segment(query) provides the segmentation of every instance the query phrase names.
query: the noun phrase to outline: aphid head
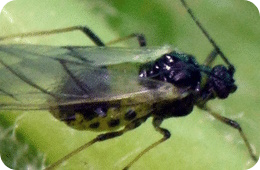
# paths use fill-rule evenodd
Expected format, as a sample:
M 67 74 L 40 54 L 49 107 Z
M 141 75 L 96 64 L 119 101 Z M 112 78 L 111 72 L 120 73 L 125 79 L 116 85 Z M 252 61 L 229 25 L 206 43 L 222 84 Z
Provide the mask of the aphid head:
M 196 61 L 194 57 L 190 55 L 179 53 L 173 51 L 164 55 L 153 62 L 152 63 L 148 63 L 142 66 L 140 70 L 139 75 L 141 77 L 148 77 L 153 79 L 167 82 L 171 83 L 180 88 L 185 88 L 196 89 L 201 80 L 201 75 L 199 67 L 199 65 Z
M 201 91 L 201 95 L 202 99 L 207 100 L 217 97 L 218 98 L 223 99 L 227 98 L 229 94 L 235 92 L 237 88 L 236 84 L 235 86 L 235 81 L 233 78 L 234 70 L 230 69 L 227 69 L 225 66 L 221 65 L 216 65 L 218 66 L 214 66 L 208 74 L 208 77 L 205 85 L 202 89 Z

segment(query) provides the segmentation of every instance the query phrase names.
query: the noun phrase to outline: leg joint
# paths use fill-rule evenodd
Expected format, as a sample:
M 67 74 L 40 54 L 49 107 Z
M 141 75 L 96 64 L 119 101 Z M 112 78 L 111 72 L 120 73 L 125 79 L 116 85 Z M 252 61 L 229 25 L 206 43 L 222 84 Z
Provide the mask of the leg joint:
M 166 129 L 162 129 L 164 136 L 165 139 L 169 139 L 171 137 L 171 133 Z
M 120 131 L 118 132 L 114 132 L 103 134 L 97 136 L 96 139 L 98 141 L 102 141 L 116 137 L 122 135 L 122 132 Z
M 240 127 L 239 123 L 236 122 L 236 121 L 228 119 L 227 122 L 229 125 L 239 130 L 240 132 L 242 130 L 241 125 Z

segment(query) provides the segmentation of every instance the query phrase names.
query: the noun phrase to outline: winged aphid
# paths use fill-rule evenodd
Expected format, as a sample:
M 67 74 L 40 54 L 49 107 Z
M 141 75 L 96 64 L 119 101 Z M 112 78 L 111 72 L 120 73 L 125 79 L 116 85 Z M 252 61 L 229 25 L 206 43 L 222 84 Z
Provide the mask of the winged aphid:
M 6 99 L 0 103 L 1 109 L 22 110 L 37 110 L 47 109 L 58 119 L 78 130 L 111 131 L 100 135 L 59 160 L 46 169 L 52 169 L 79 152 L 99 141 L 103 141 L 120 136 L 126 132 L 135 129 L 149 118 L 153 116 L 153 125 L 158 132 L 162 134 L 163 138 L 149 146 L 133 159 L 124 169 L 131 167 L 141 156 L 159 144 L 170 138 L 170 132 L 166 129 L 160 127 L 162 121 L 168 118 L 189 115 L 195 105 L 207 111 L 216 118 L 226 124 L 237 129 L 242 137 L 253 160 L 258 161 L 253 151 L 239 124 L 232 120 L 219 115 L 210 110 L 206 105 L 207 101 L 217 98 L 224 99 L 237 90 L 233 76 L 235 69 L 214 41 L 207 33 L 195 17 L 185 1 L 181 0 L 185 8 L 208 39 L 214 48 L 204 64 L 199 64 L 193 56 L 175 51 L 165 53 L 165 48 L 152 49 L 146 48 L 135 49 L 119 48 L 106 48 L 104 43 L 90 30 L 86 27 L 72 27 L 58 30 L 15 35 L 1 38 L 1 39 L 42 35 L 75 30 L 81 30 L 100 47 L 80 47 L 70 46 L 63 47 L 16 45 L 0 45 L 0 52 L 0 83 L 0 94 Z M 211 68 L 212 63 L 218 54 L 228 66 L 218 65 Z M 126 38 L 137 37 L 141 46 L 147 45 L 142 34 L 133 34 Z M 108 60 L 109 56 L 125 57 L 124 60 Z M 127 61 L 127 56 L 138 56 L 136 61 Z M 122 66 L 120 61 L 124 61 L 124 69 Z M 44 80 L 37 75 L 44 75 Z M 157 60 L 152 59 L 160 54 Z M 123 70 L 123 74 L 118 73 Z

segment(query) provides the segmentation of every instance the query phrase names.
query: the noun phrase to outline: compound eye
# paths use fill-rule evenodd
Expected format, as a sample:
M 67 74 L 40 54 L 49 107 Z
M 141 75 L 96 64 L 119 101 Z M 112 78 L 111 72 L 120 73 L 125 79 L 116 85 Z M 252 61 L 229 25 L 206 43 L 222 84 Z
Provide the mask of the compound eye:
M 237 87 L 234 83 L 234 81 L 232 73 L 231 75 L 227 68 L 222 65 L 217 65 L 219 66 L 215 66 L 212 70 L 212 78 L 214 89 L 218 97 L 224 99 L 222 98 L 227 98 L 229 94 L 234 92 L 235 90 L 236 92 Z

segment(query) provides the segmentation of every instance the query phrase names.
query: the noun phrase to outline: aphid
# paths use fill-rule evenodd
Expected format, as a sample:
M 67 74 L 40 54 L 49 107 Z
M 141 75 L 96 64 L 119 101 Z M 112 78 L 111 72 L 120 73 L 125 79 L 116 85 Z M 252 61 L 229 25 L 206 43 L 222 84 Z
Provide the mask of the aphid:
M 218 115 L 210 110 L 206 105 L 207 101 L 216 98 L 226 99 L 229 94 L 235 92 L 236 86 L 233 77 L 235 69 L 209 35 L 205 32 L 200 23 L 196 22 L 214 47 L 214 49 L 207 59 L 205 65 L 199 65 L 193 56 L 174 51 L 163 54 L 153 62 L 154 57 L 149 55 L 161 50 L 142 49 L 130 51 L 129 49 L 93 47 L 56 47 L 21 45 L 0 45 L 1 56 L 0 61 L 1 67 L 0 71 L 1 77 L 0 91 L 5 100 L 0 103 L 1 109 L 22 110 L 31 110 L 44 109 L 48 110 L 58 119 L 66 123 L 73 128 L 81 130 L 111 131 L 111 132 L 99 135 L 93 140 L 51 165 L 49 169 L 53 168 L 96 142 L 120 136 L 125 132 L 137 128 L 149 117 L 153 117 L 153 125 L 164 137 L 143 151 L 124 168 L 127 169 L 148 151 L 169 138 L 171 133 L 166 129 L 161 128 L 160 125 L 165 118 L 184 116 L 190 113 L 195 105 L 208 112 L 221 121 L 233 127 L 238 129 L 245 143 L 252 158 L 256 161 L 257 159 L 252 150 L 247 139 L 236 122 Z M 43 32 L 39 34 L 46 34 L 77 29 L 81 29 L 99 46 L 106 46 L 92 31 L 84 27 L 75 27 L 48 32 Z M 121 64 L 117 59 L 106 61 L 115 55 L 127 58 L 122 61 L 129 63 L 123 74 L 119 74 Z M 227 66 L 220 65 L 209 68 L 217 55 L 221 56 Z M 130 37 L 138 36 L 141 46 L 146 45 L 142 35 L 134 34 Z M 17 37 L 36 36 L 37 33 L 9 36 L 8 38 Z M 125 54 L 132 56 L 138 54 L 140 58 L 133 62 Z M 44 82 L 36 75 L 43 74 L 50 81 Z M 16 89 L 10 82 L 16 86 L 25 86 L 28 88 Z M 182 0 L 183 5 L 188 9 L 184 1 Z M 120 126 L 124 129 L 117 130 Z M 193 14 L 189 11 L 194 20 Z

